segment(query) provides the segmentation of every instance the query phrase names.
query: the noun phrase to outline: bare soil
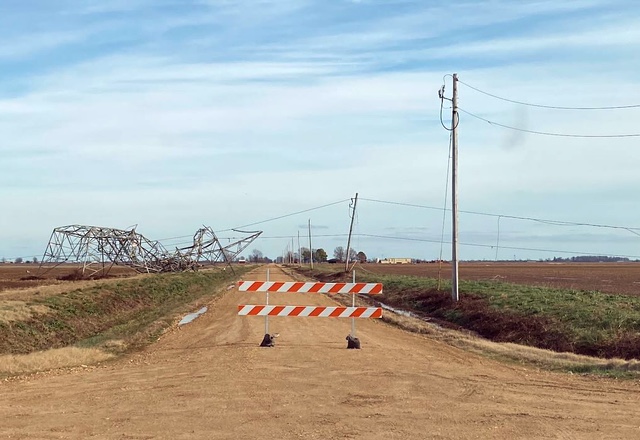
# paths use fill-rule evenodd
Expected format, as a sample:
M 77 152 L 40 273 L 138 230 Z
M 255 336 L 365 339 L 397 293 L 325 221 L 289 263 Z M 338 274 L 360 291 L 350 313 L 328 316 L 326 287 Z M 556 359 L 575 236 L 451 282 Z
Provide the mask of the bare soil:
M 264 333 L 264 318 L 237 316 L 237 304 L 264 304 L 264 294 L 229 291 L 193 323 L 174 328 L 147 350 L 132 357 L 98 366 L 59 371 L 0 382 L 0 438 L 25 439 L 289 439 L 306 438 L 329 439 L 475 439 L 603 439 L 640 438 L 640 383 L 560 374 L 504 364 L 447 345 L 425 336 L 408 333 L 378 320 L 357 320 L 357 330 L 363 350 L 347 350 L 345 338 L 350 330 L 350 321 L 331 318 L 270 318 L 270 331 L 280 333 L 273 348 L 258 348 Z M 310 305 L 332 305 L 335 301 L 323 295 L 301 294 L 270 294 L 271 304 Z M 270 266 L 272 280 L 291 279 L 274 266 Z M 244 279 L 265 280 L 264 266 Z
M 603 292 L 633 295 L 640 295 L 640 263 L 576 263 L 516 262 L 512 263 L 492 262 L 461 262 L 459 266 L 460 280 L 494 280 L 512 283 L 576 290 L 595 290 Z M 440 269 L 439 263 L 423 263 L 421 264 L 367 264 L 361 265 L 362 269 L 375 273 L 426 277 L 437 278 L 439 269 L 443 278 L 450 279 L 451 265 L 447 263 L 442 264 Z
M 76 281 L 83 278 L 77 274 L 78 265 L 72 264 L 64 264 L 56 267 L 48 266 L 41 268 L 39 264 L 27 263 L 18 264 L 0 263 L 0 292 L 11 289 L 24 289 L 51 285 L 66 284 L 70 281 Z M 106 278 L 116 278 L 136 275 L 138 273 L 128 267 L 114 266 L 107 273 Z

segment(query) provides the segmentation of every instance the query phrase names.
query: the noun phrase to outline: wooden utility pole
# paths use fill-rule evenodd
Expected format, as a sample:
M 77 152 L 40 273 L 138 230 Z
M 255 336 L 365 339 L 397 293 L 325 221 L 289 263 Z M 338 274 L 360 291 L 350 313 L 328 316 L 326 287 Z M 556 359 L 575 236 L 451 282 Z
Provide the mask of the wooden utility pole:
M 310 266 L 312 270 L 313 268 L 313 254 L 312 250 L 311 231 L 311 225 L 310 220 L 309 218 L 308 227 L 309 241 L 310 261 Z
M 345 268 L 345 272 L 349 272 L 349 263 L 350 245 L 352 233 L 353 225 L 355 217 L 357 201 L 358 197 L 358 193 L 356 193 L 354 201 L 352 213 L 351 218 L 348 240 L 346 251 L 346 255 L 345 259 L 346 261 Z
M 458 199 L 457 176 L 458 168 L 458 134 L 457 130 L 459 121 L 457 102 L 457 93 L 458 79 L 457 74 L 453 73 L 452 117 L 452 300 L 456 302 L 459 300 L 458 277 Z

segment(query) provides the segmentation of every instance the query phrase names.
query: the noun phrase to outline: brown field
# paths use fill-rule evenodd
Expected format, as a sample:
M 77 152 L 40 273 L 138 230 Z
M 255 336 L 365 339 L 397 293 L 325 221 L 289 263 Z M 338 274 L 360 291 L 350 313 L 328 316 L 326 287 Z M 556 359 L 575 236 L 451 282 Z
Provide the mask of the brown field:
M 513 283 L 576 290 L 595 290 L 603 292 L 632 295 L 640 295 L 640 263 L 565 263 L 521 262 L 505 263 L 483 262 L 464 262 L 459 265 L 460 279 L 469 281 L 492 280 Z M 399 264 L 395 265 L 369 264 L 361 265 L 362 270 L 382 274 L 391 274 L 437 278 L 440 264 L 434 263 L 424 263 L 422 264 Z M 446 279 L 450 279 L 451 273 L 451 264 L 442 264 L 441 276 Z
M 69 283 L 61 279 L 73 274 L 79 266 L 70 264 L 61 265 L 54 268 L 45 267 L 39 274 L 40 265 L 31 263 L 23 264 L 7 264 L 0 264 L 0 292 L 5 290 L 14 289 L 23 289 L 55 284 Z M 137 273 L 128 267 L 114 266 L 108 273 L 107 277 L 116 277 L 131 276 Z

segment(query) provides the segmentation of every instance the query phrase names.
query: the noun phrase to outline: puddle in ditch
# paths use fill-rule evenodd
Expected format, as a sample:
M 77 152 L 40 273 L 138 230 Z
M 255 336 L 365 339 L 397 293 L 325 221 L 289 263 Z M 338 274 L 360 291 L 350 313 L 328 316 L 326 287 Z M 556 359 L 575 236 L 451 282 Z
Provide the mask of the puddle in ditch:
M 402 316 L 421 319 L 424 320 L 413 313 L 401 309 L 397 309 L 387 305 L 383 303 L 379 303 L 381 308 L 385 310 L 387 310 Z
M 424 321 L 428 321 L 428 319 L 419 316 L 409 311 L 404 310 L 395 308 L 383 303 L 378 301 L 374 301 L 374 305 L 377 307 L 381 307 L 384 310 L 390 311 L 399 315 L 407 317 L 420 319 Z M 358 294 L 364 298 L 371 299 L 369 295 Z
M 381 307 L 384 310 L 390 311 L 396 314 L 406 317 L 418 319 L 424 322 L 426 322 L 439 328 L 443 328 L 432 321 L 430 318 L 419 315 L 403 309 L 398 309 L 378 301 L 374 301 L 374 305 L 377 307 Z M 368 295 L 359 294 L 360 297 L 371 299 Z
M 193 313 L 188 314 L 182 318 L 182 320 L 177 324 L 180 325 L 184 325 L 190 323 L 198 317 L 203 314 L 209 309 L 206 306 Z

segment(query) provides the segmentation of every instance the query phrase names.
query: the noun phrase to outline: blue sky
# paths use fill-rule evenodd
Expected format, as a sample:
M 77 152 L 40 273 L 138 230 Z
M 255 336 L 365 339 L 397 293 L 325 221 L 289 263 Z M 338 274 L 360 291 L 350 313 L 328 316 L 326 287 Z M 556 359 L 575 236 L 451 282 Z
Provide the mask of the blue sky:
M 443 219 L 441 211 L 372 201 L 379 200 L 442 208 L 446 183 L 449 133 L 440 126 L 438 91 L 446 74 L 457 72 L 462 81 L 488 92 L 522 101 L 561 106 L 608 106 L 640 103 L 640 5 L 630 0 L 428 2 L 424 1 L 184 0 L 24 1 L 4 0 L 0 9 L 0 257 L 41 256 L 53 227 L 74 223 L 125 228 L 137 223 L 139 232 L 153 239 L 189 236 L 204 223 L 219 231 L 342 200 L 329 207 L 256 225 L 265 236 L 252 246 L 275 258 L 291 240 L 271 237 L 296 236 L 311 218 L 315 234 L 314 247 L 346 246 L 349 198 L 360 193 L 353 246 L 373 257 L 439 258 Z M 461 114 L 459 144 L 459 202 L 461 210 L 584 223 L 639 227 L 640 138 L 584 139 L 539 136 L 500 128 Z M 460 219 L 461 259 L 542 258 L 585 253 L 640 257 L 640 231 L 555 224 L 462 213 Z M 521 106 L 494 99 L 460 84 L 460 107 L 484 118 L 529 130 L 596 135 L 640 132 L 640 110 L 564 111 Z M 445 242 L 450 234 L 450 217 L 445 218 Z M 185 238 L 165 241 L 167 247 L 183 243 Z M 452 80 L 445 78 L 449 97 Z M 446 125 L 451 110 L 444 108 Z

